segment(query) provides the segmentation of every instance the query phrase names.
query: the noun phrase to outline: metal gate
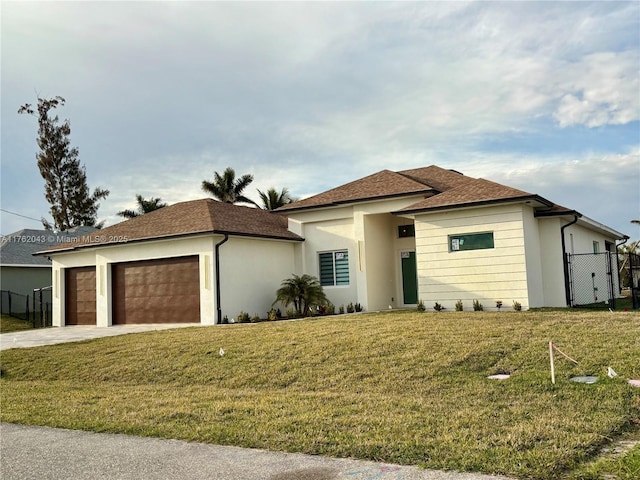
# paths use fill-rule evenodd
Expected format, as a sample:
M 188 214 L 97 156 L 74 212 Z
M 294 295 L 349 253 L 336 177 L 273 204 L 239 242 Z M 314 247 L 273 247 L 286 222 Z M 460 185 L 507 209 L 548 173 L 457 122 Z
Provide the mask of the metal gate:
M 624 254 L 629 257 L 627 258 L 629 269 L 627 270 L 628 280 L 632 302 L 632 307 L 636 309 L 640 308 L 640 255 L 631 252 Z
M 568 254 L 567 258 L 569 274 L 570 296 L 570 306 L 586 308 L 609 308 L 614 309 L 616 300 L 620 292 L 620 285 L 618 271 L 617 254 L 610 252 L 582 254 Z

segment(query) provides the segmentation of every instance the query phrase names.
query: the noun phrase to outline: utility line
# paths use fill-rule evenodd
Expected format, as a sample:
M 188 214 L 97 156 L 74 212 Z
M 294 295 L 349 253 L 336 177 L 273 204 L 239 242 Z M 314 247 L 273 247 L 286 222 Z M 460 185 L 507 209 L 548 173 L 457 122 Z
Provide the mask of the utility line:
M 15 212 L 9 211 L 5 209 L 0 208 L 0 211 L 10 214 L 18 216 L 24 218 L 32 220 L 39 222 L 42 222 L 40 221 L 42 220 L 31 217 L 20 214 Z

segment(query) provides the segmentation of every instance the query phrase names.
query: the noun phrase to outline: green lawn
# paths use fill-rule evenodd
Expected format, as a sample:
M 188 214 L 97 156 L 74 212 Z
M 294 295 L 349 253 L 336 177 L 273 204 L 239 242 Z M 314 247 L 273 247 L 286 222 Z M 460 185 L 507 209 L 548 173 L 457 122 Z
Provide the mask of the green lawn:
M 0 315 L 0 333 L 6 333 L 23 330 L 32 329 L 33 327 L 31 322 L 19 319 L 5 315 Z
M 623 378 L 640 378 L 640 314 L 633 312 L 540 312 L 390 313 L 329 317 L 299 321 L 201 327 L 106 338 L 87 342 L 2 352 L 1 421 L 190 440 L 267 449 L 369 459 L 437 468 L 511 475 L 522 478 L 598 478 L 595 468 L 613 469 L 624 477 L 625 465 L 597 467 L 589 462 L 597 452 L 620 435 L 638 436 L 640 429 L 640 389 L 631 387 Z M 557 358 L 555 387 L 549 379 L 548 342 L 552 341 L 580 365 Z M 602 377 L 594 386 L 569 382 L 570 375 L 596 374 Z M 639 457 L 635 451 L 623 457 L 632 472 Z M 487 380 L 486 375 L 510 371 L 510 380 Z M 608 365 L 620 375 L 614 379 L 606 377 Z

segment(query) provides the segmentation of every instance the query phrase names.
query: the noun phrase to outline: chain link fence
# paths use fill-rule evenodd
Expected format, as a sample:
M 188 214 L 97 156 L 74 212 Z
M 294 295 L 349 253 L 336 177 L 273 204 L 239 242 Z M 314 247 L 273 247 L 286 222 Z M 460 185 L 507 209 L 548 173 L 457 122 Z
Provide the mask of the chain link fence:
M 622 253 L 604 252 L 595 254 L 568 254 L 567 258 L 569 274 L 570 297 L 570 306 L 585 308 L 640 309 L 640 255 L 628 252 Z
M 51 287 L 34 290 L 32 298 L 28 296 L 6 290 L 0 290 L 0 312 L 5 315 L 20 319 L 31 323 L 34 328 L 39 328 L 52 326 L 52 314 Z
M 610 252 L 588 254 L 567 254 L 567 260 L 569 264 L 569 278 L 572 307 L 593 308 L 616 308 L 616 300 L 622 298 L 621 293 L 620 277 L 618 271 L 618 254 Z
M 20 294 L 6 290 L 0 290 L 0 311 L 3 315 L 7 315 L 27 321 L 31 321 L 30 314 L 30 302 L 29 296 Z

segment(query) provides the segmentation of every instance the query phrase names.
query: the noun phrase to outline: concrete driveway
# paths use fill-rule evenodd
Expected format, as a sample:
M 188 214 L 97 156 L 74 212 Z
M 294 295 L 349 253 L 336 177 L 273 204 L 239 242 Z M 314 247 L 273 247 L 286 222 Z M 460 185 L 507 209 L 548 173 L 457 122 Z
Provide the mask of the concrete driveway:
M 298 454 L 292 454 L 234 447 L 110 434 L 101 434 L 43 427 L 26 426 L 2 423 L 0 427 L 0 458 L 0 477 L 4 480 L 32 479 L 45 480 L 49 479 L 138 480 L 172 479 L 191 480 L 412 480 L 498 480 L 505 478 L 476 474 L 423 470 L 416 467 Z
M 202 324 L 189 324 L 182 323 L 178 324 L 156 324 L 134 325 L 119 325 L 110 327 L 80 326 L 54 327 L 29 330 L 0 334 L 0 350 L 15 348 L 24 348 L 87 340 L 96 338 L 157 330 L 162 330 L 187 327 L 200 326 Z

